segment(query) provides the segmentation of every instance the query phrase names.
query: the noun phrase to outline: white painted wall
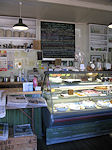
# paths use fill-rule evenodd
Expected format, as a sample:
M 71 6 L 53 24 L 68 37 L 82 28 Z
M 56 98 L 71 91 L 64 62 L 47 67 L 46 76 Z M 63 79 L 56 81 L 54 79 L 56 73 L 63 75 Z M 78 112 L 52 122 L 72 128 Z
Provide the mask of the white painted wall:
M 76 30 L 75 43 L 75 49 L 76 49 L 75 51 L 76 55 L 80 53 L 79 52 L 81 53 L 81 57 L 85 65 L 86 66 L 89 60 L 89 54 L 88 37 L 89 33 L 88 29 L 89 29 L 87 24 L 85 23 L 74 23 L 75 25 Z M 14 68 L 11 70 L 6 71 L 2 71 L 0 72 L 0 76 L 10 76 L 10 72 L 14 72 L 15 75 L 18 75 L 18 68 L 16 68 L 15 62 L 19 62 L 18 61 L 22 62 L 22 67 L 25 71 L 33 69 L 33 67 L 36 67 L 37 59 L 37 51 L 33 50 L 35 51 L 29 51 L 31 52 L 27 53 L 23 51 L 15 51 L 14 54 Z M 36 25 L 37 26 L 36 31 L 36 36 L 37 40 L 41 39 L 40 36 L 41 36 L 40 31 L 40 22 L 41 21 L 37 20 Z M 79 60 L 81 60 L 80 58 Z

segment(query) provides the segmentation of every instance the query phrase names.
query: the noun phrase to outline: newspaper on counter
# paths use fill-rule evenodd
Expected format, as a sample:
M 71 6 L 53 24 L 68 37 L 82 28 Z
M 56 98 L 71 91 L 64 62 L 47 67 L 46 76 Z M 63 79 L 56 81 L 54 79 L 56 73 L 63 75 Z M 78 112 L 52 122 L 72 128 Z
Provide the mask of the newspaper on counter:
M 28 103 L 28 102 L 26 97 L 22 95 L 18 96 L 9 96 L 11 95 L 7 96 L 7 106 L 9 107 L 22 108 L 26 108 Z
M 21 125 L 15 125 L 14 128 L 14 137 L 27 136 L 33 136 L 33 134 L 30 124 L 25 124 Z
M 6 108 L 5 110 L 6 100 L 6 95 L 4 90 L 0 90 L 0 118 L 4 118 L 6 114 Z
M 28 102 L 28 106 L 39 107 L 37 106 L 42 107 L 47 107 L 47 105 L 46 100 L 42 97 L 38 98 L 34 97 L 27 97 Z
M 0 140 L 3 141 L 7 140 L 8 138 L 8 124 L 6 123 L 0 123 Z
M 6 115 L 6 110 L 5 106 L 0 106 L 0 118 L 4 118 Z

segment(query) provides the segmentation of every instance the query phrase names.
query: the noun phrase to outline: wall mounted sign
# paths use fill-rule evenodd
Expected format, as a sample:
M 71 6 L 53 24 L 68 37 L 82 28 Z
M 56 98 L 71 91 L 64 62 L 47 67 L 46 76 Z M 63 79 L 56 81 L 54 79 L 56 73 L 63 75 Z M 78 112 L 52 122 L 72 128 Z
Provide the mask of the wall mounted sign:
M 46 22 L 42 21 L 41 24 L 41 49 L 43 52 L 43 60 L 53 58 L 67 58 L 65 59 L 73 58 L 74 60 L 75 50 L 75 24 L 62 23 L 52 22 Z

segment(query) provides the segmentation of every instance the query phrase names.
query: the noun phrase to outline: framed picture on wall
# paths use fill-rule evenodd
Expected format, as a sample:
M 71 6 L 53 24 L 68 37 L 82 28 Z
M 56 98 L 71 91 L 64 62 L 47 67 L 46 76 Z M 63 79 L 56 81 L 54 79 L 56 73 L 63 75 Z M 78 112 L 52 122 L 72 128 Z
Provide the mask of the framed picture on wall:
M 100 55 L 91 55 L 90 57 L 90 61 L 94 62 L 92 61 L 97 62 L 98 59 L 102 60 L 102 56 Z

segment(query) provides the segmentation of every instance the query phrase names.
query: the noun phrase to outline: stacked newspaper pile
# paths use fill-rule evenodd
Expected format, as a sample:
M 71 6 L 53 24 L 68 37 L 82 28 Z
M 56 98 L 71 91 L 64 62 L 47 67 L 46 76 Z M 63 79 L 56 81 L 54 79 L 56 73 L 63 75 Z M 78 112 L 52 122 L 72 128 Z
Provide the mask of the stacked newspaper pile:
M 37 106 L 42 107 L 46 107 L 47 105 L 46 100 L 42 97 L 39 98 L 35 97 L 27 97 L 28 102 L 28 106 L 39 107 Z
M 6 113 L 5 105 L 6 103 L 6 96 L 4 90 L 0 90 L 0 118 L 1 118 L 5 117 Z
M 6 123 L 0 123 L 0 140 L 4 141 L 8 139 L 8 124 Z
M 22 108 L 26 108 L 26 107 L 28 103 L 28 102 L 25 96 L 21 95 L 19 96 L 8 96 L 7 99 L 7 106 L 11 107 Z
M 14 128 L 14 137 L 27 136 L 33 136 L 33 134 L 30 124 L 25 124 L 21 125 L 15 125 Z

